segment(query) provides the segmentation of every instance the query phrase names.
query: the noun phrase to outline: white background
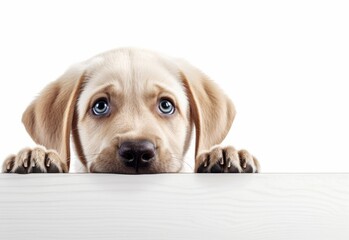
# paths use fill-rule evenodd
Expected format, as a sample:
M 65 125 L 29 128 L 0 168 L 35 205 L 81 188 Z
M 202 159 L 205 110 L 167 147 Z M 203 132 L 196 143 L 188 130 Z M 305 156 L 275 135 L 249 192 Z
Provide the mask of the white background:
M 238 114 L 226 142 L 240 148 L 246 148 L 260 160 L 263 172 L 349 172 L 349 86 L 349 5 L 346 1 L 205 1 L 38 1 L 0 1 L 0 101 L 1 105 L 0 146 L 0 162 L 8 155 L 33 144 L 21 123 L 21 114 L 29 103 L 45 85 L 54 80 L 72 64 L 86 59 L 108 49 L 129 46 L 152 49 L 172 56 L 184 58 L 202 70 L 224 88 L 236 105 Z

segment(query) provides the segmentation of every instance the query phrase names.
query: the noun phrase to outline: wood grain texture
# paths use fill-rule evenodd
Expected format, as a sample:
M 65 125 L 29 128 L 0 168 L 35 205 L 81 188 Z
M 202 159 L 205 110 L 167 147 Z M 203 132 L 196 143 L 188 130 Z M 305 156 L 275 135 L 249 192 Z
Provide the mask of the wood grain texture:
M 142 175 L 66 174 L 40 174 L 24 175 L 0 174 L 0 239 L 151 239 L 288 239 L 349 239 L 349 174 L 176 174 Z

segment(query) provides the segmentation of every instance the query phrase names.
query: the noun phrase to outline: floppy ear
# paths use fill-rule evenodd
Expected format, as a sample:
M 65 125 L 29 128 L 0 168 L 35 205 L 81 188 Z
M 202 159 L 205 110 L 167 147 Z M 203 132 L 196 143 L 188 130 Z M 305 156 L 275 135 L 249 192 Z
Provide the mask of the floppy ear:
M 177 63 L 179 67 L 182 80 L 187 92 L 190 104 L 190 111 L 191 117 L 194 122 L 196 130 L 196 135 L 195 158 L 201 151 L 208 150 L 213 146 L 222 142 L 226 136 L 231 126 L 235 116 L 235 109 L 232 102 L 223 92 L 219 87 L 199 70 L 183 61 L 178 61 Z
M 77 67 L 73 67 L 64 74 L 57 80 L 44 88 L 37 98 L 31 103 L 23 114 L 22 121 L 27 131 L 36 143 L 44 146 L 49 149 L 53 149 L 57 151 L 62 159 L 66 159 L 68 167 L 70 162 L 70 135 L 76 103 L 80 92 L 80 89 L 84 81 L 83 71 Z

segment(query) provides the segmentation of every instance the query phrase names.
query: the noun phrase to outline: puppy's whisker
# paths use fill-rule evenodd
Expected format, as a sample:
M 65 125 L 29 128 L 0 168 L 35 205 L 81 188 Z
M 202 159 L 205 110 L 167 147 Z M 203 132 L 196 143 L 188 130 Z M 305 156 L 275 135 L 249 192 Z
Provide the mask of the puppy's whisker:
M 80 158 L 83 157 L 85 158 L 88 157 L 92 157 L 100 155 L 100 153 L 92 153 L 92 154 L 78 155 L 77 154 L 73 156 Z
M 171 158 L 175 160 L 177 160 L 183 163 L 191 169 L 194 170 L 194 169 L 191 165 L 191 164 L 184 160 L 184 158 L 179 155 L 172 153 L 171 154 Z

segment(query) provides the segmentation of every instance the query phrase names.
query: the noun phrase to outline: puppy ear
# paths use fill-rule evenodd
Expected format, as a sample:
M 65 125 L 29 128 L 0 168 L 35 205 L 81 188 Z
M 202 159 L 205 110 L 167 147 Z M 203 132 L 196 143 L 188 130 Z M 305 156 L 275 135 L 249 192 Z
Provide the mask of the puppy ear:
M 70 133 L 72 129 L 74 111 L 81 87 L 84 81 L 83 70 L 77 67 L 73 67 L 55 81 L 44 88 L 37 98 L 31 103 L 23 114 L 22 121 L 27 131 L 36 143 L 57 151 L 62 159 L 66 159 L 68 167 L 70 162 Z
M 201 151 L 208 150 L 213 146 L 222 142 L 226 136 L 231 126 L 235 116 L 235 108 L 232 102 L 223 92 L 219 87 L 199 70 L 183 61 L 178 61 L 177 64 L 179 67 L 182 80 L 187 92 L 190 104 L 190 113 L 196 129 L 196 135 L 195 158 Z

